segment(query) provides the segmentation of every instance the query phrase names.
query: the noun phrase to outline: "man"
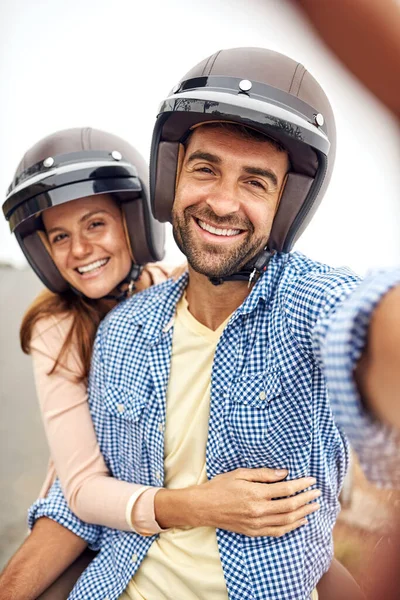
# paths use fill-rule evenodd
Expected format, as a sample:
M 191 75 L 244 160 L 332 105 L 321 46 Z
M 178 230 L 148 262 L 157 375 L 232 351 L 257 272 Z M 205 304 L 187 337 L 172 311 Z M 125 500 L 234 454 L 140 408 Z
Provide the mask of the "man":
M 114 475 L 148 486 L 166 486 L 155 497 L 155 515 L 160 526 L 170 529 L 156 538 L 83 525 L 67 507 L 57 482 L 46 500 L 33 506 L 30 523 L 46 515 L 101 550 L 71 593 L 70 598 L 218 598 L 307 599 L 329 564 L 332 552 L 331 533 L 338 509 L 337 496 L 347 466 L 347 443 L 338 426 L 345 427 L 371 477 L 382 483 L 398 482 L 399 445 L 394 433 L 375 419 L 399 425 L 398 390 L 400 272 L 383 273 L 363 282 L 346 269 L 333 270 L 289 251 L 322 198 L 333 166 L 334 125 L 329 104 L 317 82 L 298 64 L 281 55 L 259 49 L 236 49 L 216 54 L 191 70 L 161 107 L 153 138 L 151 175 L 153 210 L 160 220 L 172 219 L 176 241 L 189 259 L 189 275 L 155 288 L 122 305 L 102 324 L 97 337 L 90 388 L 91 411 L 102 451 Z M 286 470 L 288 481 L 311 475 L 322 492 L 319 508 L 280 537 L 260 535 L 267 523 L 271 487 L 261 476 L 263 467 Z M 232 514 L 232 494 L 243 493 L 243 467 L 252 468 L 260 480 L 250 520 L 246 501 L 237 515 Z M 226 522 L 216 530 L 214 504 L 226 512 Z M 204 481 L 204 499 L 194 499 L 190 489 Z M 223 477 L 226 485 L 216 487 Z

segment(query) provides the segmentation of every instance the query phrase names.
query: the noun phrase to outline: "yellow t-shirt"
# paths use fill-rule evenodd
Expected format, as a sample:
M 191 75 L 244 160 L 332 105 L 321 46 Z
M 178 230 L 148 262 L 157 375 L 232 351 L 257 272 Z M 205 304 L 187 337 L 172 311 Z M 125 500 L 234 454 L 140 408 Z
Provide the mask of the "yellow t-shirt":
M 211 373 L 215 350 L 228 319 L 214 332 L 197 321 L 189 312 L 186 300 L 183 296 L 178 304 L 174 326 L 170 377 L 167 392 L 164 462 L 165 472 L 165 487 L 173 489 L 186 487 L 207 482 L 205 460 L 209 414 Z M 138 571 L 127 587 L 121 599 L 140 600 L 210 600 L 227 600 L 228 596 L 218 551 L 215 528 L 207 527 L 181 529 L 171 529 L 159 535 L 150 548 Z
M 172 489 L 187 487 L 207 481 L 205 461 L 209 414 L 211 374 L 216 347 L 229 318 L 214 332 L 197 321 L 189 312 L 186 298 L 182 297 L 177 306 L 173 338 L 170 376 L 167 393 L 166 422 L 164 458 L 165 476 L 165 487 Z M 211 600 L 228 600 L 228 595 L 218 551 L 215 529 L 208 527 L 171 529 L 161 534 L 153 543 L 134 577 L 119 600 Z

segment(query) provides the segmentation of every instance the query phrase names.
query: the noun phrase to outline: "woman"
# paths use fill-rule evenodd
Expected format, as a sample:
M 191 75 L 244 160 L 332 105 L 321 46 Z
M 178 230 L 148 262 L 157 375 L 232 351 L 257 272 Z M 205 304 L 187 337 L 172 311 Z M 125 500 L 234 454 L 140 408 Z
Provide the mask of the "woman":
M 90 129 L 74 129 L 54 134 L 35 145 L 25 156 L 19 167 L 4 207 L 4 211 L 30 264 L 48 288 L 34 303 L 25 315 L 21 329 L 21 342 L 24 351 L 32 354 L 37 389 L 53 463 L 43 490 L 44 495 L 57 473 L 70 507 L 81 520 L 119 529 L 134 530 L 143 535 L 151 535 L 161 531 L 154 516 L 154 498 L 160 488 L 150 488 L 121 481 L 110 476 L 98 446 L 87 403 L 86 386 L 94 337 L 99 322 L 116 303 L 134 292 L 166 277 L 161 268 L 147 266 L 143 271 L 138 265 L 162 258 L 164 238 L 163 227 L 151 217 L 146 194 L 147 167 L 133 148 L 115 136 Z M 74 559 L 69 553 L 47 568 L 46 586 Z M 319 508 L 314 504 L 305 504 L 301 518 Z M 44 589 L 43 585 L 32 590 L 34 597 Z M 50 522 L 45 527 L 60 527 Z

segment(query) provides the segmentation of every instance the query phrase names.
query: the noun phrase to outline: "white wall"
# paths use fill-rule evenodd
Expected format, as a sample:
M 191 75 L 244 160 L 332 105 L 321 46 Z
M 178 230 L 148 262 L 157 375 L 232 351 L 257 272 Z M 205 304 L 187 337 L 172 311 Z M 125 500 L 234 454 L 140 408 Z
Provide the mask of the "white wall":
M 397 264 L 400 257 L 399 225 L 400 154 L 397 125 L 391 116 L 356 82 L 342 68 L 312 35 L 308 26 L 293 6 L 283 0 L 149 0 L 145 2 L 123 0 L 2 0 L 0 8 L 0 189 L 4 191 L 10 182 L 15 168 L 25 149 L 42 137 L 58 129 L 88 125 L 109 130 L 130 140 L 144 155 L 148 156 L 151 132 L 158 105 L 177 80 L 195 63 L 222 47 L 245 46 L 265 46 L 285 53 L 303 62 L 322 84 L 330 97 L 336 113 L 339 139 L 337 165 L 329 191 L 313 222 L 296 247 L 314 258 L 336 265 L 348 264 L 361 273 L 372 266 Z M 20 264 L 24 260 L 4 221 L 0 219 L 0 259 Z M 178 254 L 171 239 L 168 246 L 168 259 L 178 261 Z

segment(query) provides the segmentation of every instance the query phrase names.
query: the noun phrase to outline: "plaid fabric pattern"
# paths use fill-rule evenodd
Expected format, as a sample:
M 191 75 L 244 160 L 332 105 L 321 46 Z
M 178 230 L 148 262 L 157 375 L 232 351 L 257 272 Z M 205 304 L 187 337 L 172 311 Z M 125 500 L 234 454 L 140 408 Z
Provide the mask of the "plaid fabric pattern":
M 308 525 L 280 538 L 261 537 L 252 538 L 217 529 L 217 537 L 229 598 L 233 600 L 306 600 L 322 575 L 329 566 L 332 554 L 332 530 L 339 508 L 337 499 L 348 464 L 348 444 L 343 430 L 347 431 L 370 476 L 382 486 L 400 482 L 398 438 L 366 413 L 352 379 L 353 368 L 365 343 L 370 315 L 382 295 L 400 281 L 400 271 L 388 271 L 362 281 L 348 269 L 333 269 L 310 260 L 298 253 L 273 256 L 267 271 L 231 318 L 217 346 L 212 373 L 209 430 L 206 454 L 208 478 L 241 467 L 287 468 L 291 479 L 307 475 L 315 476 L 322 493 L 320 510 L 309 517 Z M 101 450 L 113 475 L 124 480 L 154 486 L 163 486 L 163 430 L 172 341 L 172 325 L 176 304 L 188 282 L 185 274 L 177 282 L 169 281 L 148 290 L 121 304 L 101 324 L 96 338 L 89 389 L 91 411 Z M 116 600 L 140 565 L 154 538 L 84 524 L 70 512 L 57 482 L 48 497 L 35 504 L 30 511 L 30 526 L 38 518 L 45 515 L 60 522 L 101 552 L 81 577 L 70 596 L 71 600 Z

